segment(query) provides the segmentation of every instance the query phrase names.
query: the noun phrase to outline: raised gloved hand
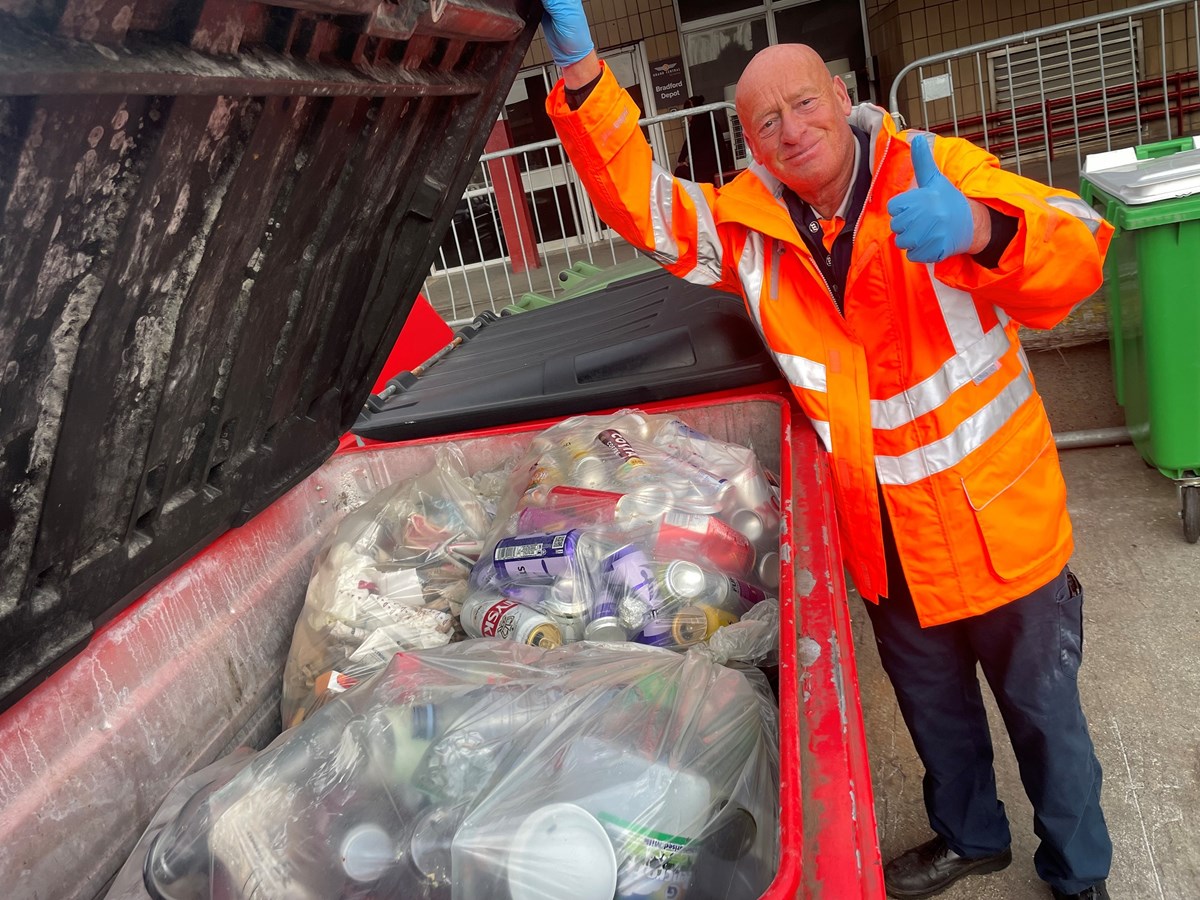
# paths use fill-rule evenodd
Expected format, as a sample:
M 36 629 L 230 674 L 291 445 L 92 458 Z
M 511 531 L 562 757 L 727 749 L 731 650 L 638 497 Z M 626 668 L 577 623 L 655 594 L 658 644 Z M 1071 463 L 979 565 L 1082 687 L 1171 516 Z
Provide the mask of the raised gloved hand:
M 578 62 L 588 55 L 594 48 L 589 26 L 582 5 L 582 0 L 543 0 L 544 14 L 542 21 L 543 32 L 555 63 L 561 67 Z
M 928 136 L 918 135 L 911 141 L 911 153 L 917 186 L 893 198 L 887 205 L 897 246 L 907 251 L 908 260 L 919 263 L 936 263 L 956 254 L 964 253 L 971 247 L 974 237 L 974 220 L 968 200 L 937 168 Z

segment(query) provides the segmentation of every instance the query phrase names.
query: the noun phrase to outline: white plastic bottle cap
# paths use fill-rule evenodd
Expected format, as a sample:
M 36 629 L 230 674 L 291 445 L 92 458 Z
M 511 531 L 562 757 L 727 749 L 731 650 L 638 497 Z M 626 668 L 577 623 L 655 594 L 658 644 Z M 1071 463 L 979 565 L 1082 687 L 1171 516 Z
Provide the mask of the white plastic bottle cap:
M 396 860 L 396 847 L 394 842 L 380 826 L 366 823 L 354 827 L 345 834 L 340 847 L 342 864 L 345 872 L 351 879 L 361 882 L 369 882 L 378 879 Z
M 566 897 L 576 900 L 611 900 L 616 890 L 617 866 L 614 849 L 601 823 L 581 807 L 570 803 L 556 803 L 542 807 L 523 820 L 514 835 L 507 863 L 507 874 L 512 900 L 555 900 Z

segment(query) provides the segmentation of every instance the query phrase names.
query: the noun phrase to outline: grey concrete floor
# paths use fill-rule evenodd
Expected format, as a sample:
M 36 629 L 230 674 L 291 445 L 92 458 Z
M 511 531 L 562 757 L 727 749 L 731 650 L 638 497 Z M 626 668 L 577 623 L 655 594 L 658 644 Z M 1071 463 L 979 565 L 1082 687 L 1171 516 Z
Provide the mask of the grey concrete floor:
M 1113 897 L 1138 900 L 1190 900 L 1200 897 L 1200 642 L 1200 547 L 1183 541 L 1175 485 L 1145 465 L 1133 447 L 1070 450 L 1061 454 L 1078 547 L 1071 564 L 1084 586 L 1085 653 L 1079 684 L 1104 777 L 1102 802 L 1114 842 L 1114 863 L 1109 885 Z M 922 768 L 901 719 L 890 684 L 882 672 L 861 599 L 850 598 L 882 853 L 885 860 L 930 837 L 921 797 Z M 1121 413 L 1113 401 L 1106 344 L 1029 355 L 1056 431 L 1122 424 Z M 941 895 L 948 900 L 1020 900 L 1049 897 L 1049 891 L 1038 879 L 1031 861 L 1038 842 L 1032 831 L 1032 810 L 1022 791 L 1012 750 L 985 685 L 993 729 L 998 785 L 1012 824 L 1014 863 L 1005 871 L 960 882 Z

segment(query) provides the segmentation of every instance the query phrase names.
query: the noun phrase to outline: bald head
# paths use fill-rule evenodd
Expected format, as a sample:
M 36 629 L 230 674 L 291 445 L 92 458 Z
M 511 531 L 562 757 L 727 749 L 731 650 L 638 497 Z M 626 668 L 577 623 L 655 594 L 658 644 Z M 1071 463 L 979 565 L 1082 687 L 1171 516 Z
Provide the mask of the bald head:
M 802 43 L 770 46 L 756 54 L 744 70 L 736 87 L 735 106 L 747 141 L 756 159 L 801 197 L 821 210 L 832 197 L 834 210 L 839 205 L 853 170 L 854 138 L 847 120 L 852 106 L 844 83 L 830 74 L 820 54 Z
M 815 80 L 829 72 L 821 56 L 808 45 L 791 43 L 770 46 L 757 53 L 743 71 L 736 86 L 735 103 L 740 118 L 744 118 L 742 111 L 743 102 L 766 85 L 774 85 L 787 78 L 806 77 Z

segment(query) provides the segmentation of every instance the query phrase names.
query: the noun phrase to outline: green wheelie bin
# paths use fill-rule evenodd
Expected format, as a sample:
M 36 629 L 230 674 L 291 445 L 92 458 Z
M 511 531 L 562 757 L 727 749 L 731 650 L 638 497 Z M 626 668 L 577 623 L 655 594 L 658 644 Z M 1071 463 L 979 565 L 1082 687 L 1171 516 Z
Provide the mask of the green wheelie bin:
M 1110 341 L 1116 395 L 1135 445 L 1145 460 L 1178 484 L 1185 538 L 1193 543 L 1200 539 L 1200 138 L 1187 137 L 1089 156 L 1082 180 L 1082 196 L 1115 227 L 1116 233 L 1106 261 L 1104 282 L 1111 319 Z

